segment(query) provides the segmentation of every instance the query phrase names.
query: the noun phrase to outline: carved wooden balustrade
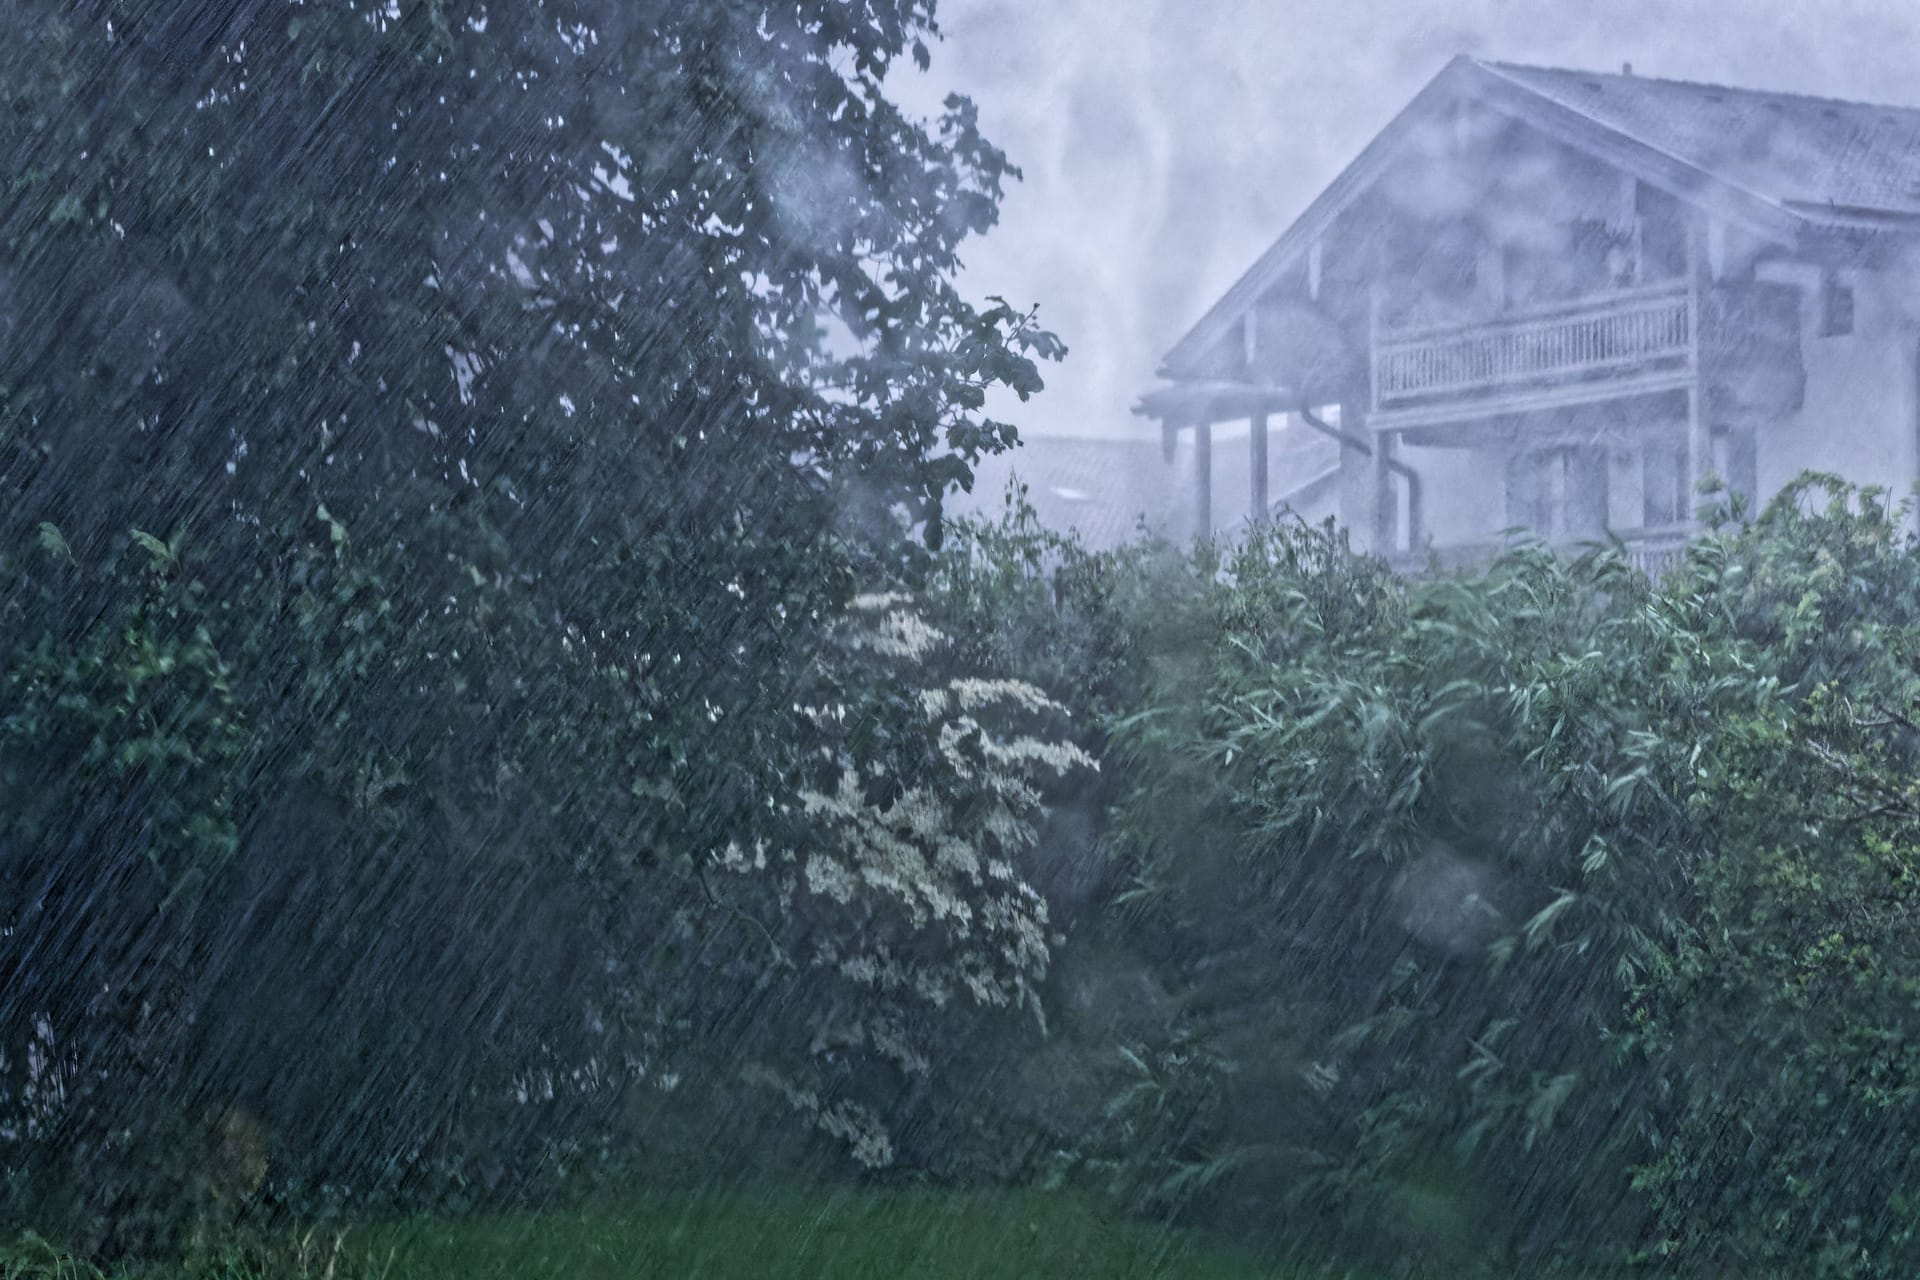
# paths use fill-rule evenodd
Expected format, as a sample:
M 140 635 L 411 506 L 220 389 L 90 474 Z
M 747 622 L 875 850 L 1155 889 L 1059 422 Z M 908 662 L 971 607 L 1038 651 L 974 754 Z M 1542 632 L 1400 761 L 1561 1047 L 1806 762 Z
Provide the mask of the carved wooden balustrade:
M 1479 414 L 1545 408 L 1602 395 L 1632 394 L 1684 385 L 1698 367 L 1698 302 L 1685 281 L 1671 281 L 1508 312 L 1484 322 L 1399 328 L 1383 327 L 1376 317 L 1371 329 L 1372 419 L 1376 427 L 1403 426 Z

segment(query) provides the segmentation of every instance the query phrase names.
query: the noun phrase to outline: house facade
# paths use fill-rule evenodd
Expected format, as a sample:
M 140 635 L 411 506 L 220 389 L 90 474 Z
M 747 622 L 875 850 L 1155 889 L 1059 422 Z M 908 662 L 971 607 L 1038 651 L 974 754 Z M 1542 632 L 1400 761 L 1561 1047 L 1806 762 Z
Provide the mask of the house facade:
M 1906 495 L 1920 471 L 1920 111 L 1620 75 L 1525 67 L 1458 58 L 1439 74 L 1172 349 L 1138 411 L 1159 421 L 1167 447 L 1207 455 L 1219 423 L 1247 421 L 1253 482 L 1244 498 L 1195 484 L 1195 528 L 1221 528 L 1221 508 L 1265 519 L 1274 504 L 1264 459 L 1275 424 L 1321 433 L 1338 447 L 1337 511 L 1358 546 L 1413 564 L 1477 559 L 1517 530 L 1565 544 L 1619 537 L 1642 566 L 1657 571 L 1699 526 L 1703 481 L 1764 501 L 1804 469 L 1827 471 Z

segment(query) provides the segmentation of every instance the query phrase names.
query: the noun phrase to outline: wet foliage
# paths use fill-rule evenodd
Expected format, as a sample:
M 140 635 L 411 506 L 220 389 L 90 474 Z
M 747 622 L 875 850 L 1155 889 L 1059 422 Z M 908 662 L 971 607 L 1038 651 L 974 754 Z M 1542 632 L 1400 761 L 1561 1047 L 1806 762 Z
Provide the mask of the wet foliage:
M 5 66 L 4 359 L 0 364 L 0 897 L 5 1209 L 103 1257 L 168 1251 L 262 1197 L 289 1212 L 488 1203 L 636 1159 L 639 1102 L 713 1090 L 715 1073 L 807 1051 L 783 1039 L 814 1002 L 788 983 L 832 936 L 782 909 L 787 887 L 717 873 L 724 850 L 803 847 L 818 825 L 804 798 L 862 748 L 815 713 L 847 679 L 836 622 L 856 591 L 911 581 L 940 537 L 940 496 L 1013 430 L 980 414 L 988 386 L 1031 392 L 1057 343 L 1007 306 L 973 307 L 950 282 L 960 242 L 991 225 L 1008 166 L 959 99 L 931 125 L 908 120 L 881 93 L 886 68 L 934 39 L 930 5 L 102 3 L 15 5 Z M 271 1148 L 272 1178 L 215 1172 L 236 1126 Z M 982 983 L 1009 1000 L 1037 960 L 994 956 Z
M 18 3 L 0 128 L 0 866 L 0 1275 L 388 1275 L 729 1273 L 1216 1274 L 1353 1264 L 1381 1274 L 1914 1274 L 1920 808 L 1920 559 L 1904 510 L 1815 476 L 1756 514 L 1733 511 L 1656 585 L 1605 546 L 1573 559 L 1520 547 L 1482 573 L 1402 579 L 1325 529 L 1264 525 L 1234 544 L 1088 551 L 1013 500 L 1003 521 L 949 522 L 942 501 L 1015 432 L 983 411 L 990 389 L 1030 394 L 1061 345 L 1020 310 L 957 292 L 960 247 L 992 225 L 1011 167 L 958 98 L 930 124 L 901 114 L 883 80 L 938 37 L 930 3 Z
M 1914 896 L 1918 560 L 1905 517 L 1881 496 L 1810 476 L 1751 521 L 1726 522 L 1656 587 L 1605 546 L 1572 561 L 1523 547 L 1480 574 L 1401 581 L 1324 529 L 1270 527 L 1232 548 L 1179 557 L 1147 548 L 1069 560 L 1058 580 L 1067 592 L 1033 661 L 1049 669 L 1067 645 L 1090 673 L 1122 671 L 1126 710 L 1103 720 L 1110 894 L 1060 963 L 1080 981 L 1083 1024 L 1097 989 L 1129 993 L 1131 1020 L 1106 1018 L 1106 1055 L 1085 1047 L 1105 1103 L 1064 1139 L 1059 1177 L 1102 1187 L 1138 1212 L 1233 1231 L 1295 1257 L 1345 1256 L 1393 1274 L 1615 1273 L 1904 1275 L 1916 1265 L 1907 1212 L 1914 1107 L 1915 956 L 1904 941 Z

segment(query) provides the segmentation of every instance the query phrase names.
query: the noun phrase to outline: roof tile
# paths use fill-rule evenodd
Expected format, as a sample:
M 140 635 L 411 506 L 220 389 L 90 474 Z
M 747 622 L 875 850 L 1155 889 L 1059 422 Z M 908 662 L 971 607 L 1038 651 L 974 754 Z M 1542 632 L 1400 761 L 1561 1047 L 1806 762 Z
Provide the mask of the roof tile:
M 1864 103 L 1622 74 L 1608 74 L 1487 62 L 1485 67 L 1606 127 L 1764 197 L 1786 204 L 1920 215 L 1920 109 Z

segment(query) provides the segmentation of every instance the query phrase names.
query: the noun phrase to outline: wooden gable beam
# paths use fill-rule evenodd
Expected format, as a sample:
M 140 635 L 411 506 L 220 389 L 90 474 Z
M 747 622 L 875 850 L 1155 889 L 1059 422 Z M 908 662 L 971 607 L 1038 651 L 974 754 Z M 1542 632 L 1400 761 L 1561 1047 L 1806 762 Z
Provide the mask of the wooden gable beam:
M 1462 99 L 1470 99 L 1542 132 L 1687 203 L 1705 208 L 1769 241 L 1791 245 L 1809 228 L 1804 214 L 1629 137 L 1464 54 L 1452 60 L 1359 154 L 1255 263 L 1164 356 L 1159 372 L 1170 379 L 1196 375 L 1209 349 L 1229 335 L 1235 322 L 1292 268 L 1312 256 L 1337 219 L 1398 157 L 1398 147 L 1413 131 Z

